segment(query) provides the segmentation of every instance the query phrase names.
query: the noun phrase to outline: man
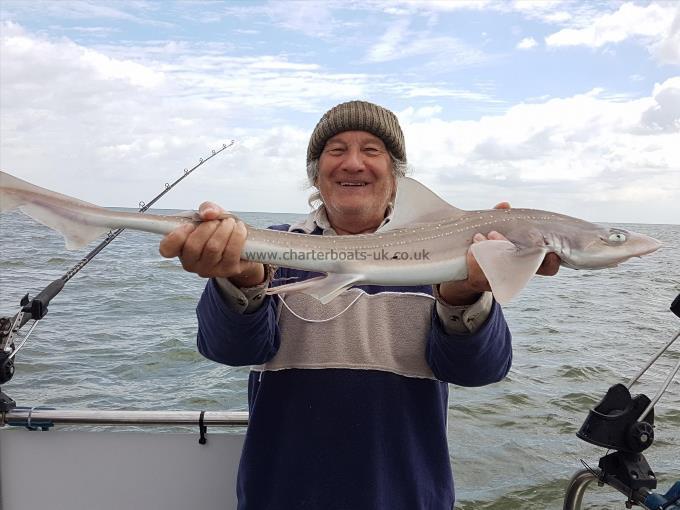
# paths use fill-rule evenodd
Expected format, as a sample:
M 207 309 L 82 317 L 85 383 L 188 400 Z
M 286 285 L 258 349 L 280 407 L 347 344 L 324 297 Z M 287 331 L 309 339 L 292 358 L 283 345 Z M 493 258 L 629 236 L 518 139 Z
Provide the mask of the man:
M 204 224 L 179 228 L 162 241 L 160 251 L 166 257 L 179 256 L 185 269 L 210 279 L 197 309 L 199 323 L 198 348 L 205 357 L 233 366 L 254 365 L 249 380 L 250 421 L 241 460 L 238 481 L 239 509 L 450 510 L 455 498 L 447 444 L 448 383 L 474 387 L 499 381 L 505 376 L 511 365 L 511 336 L 499 305 L 493 300 L 488 283 L 472 256 L 468 255 L 468 279 L 432 286 L 406 287 L 363 286 L 346 291 L 326 306 L 302 293 L 285 296 L 285 308 L 279 298 L 263 296 L 266 286 L 311 276 L 309 272 L 280 268 L 273 279 L 269 267 L 240 259 L 247 233 L 244 224 L 231 219 L 215 221 L 222 211 L 216 204 L 204 203 L 200 209 Z M 390 219 L 397 178 L 403 174 L 406 162 L 404 137 L 395 114 L 384 108 L 360 100 L 336 105 L 323 116 L 312 133 L 307 154 L 308 176 L 323 203 L 300 224 L 271 227 L 314 235 L 353 235 L 373 232 Z M 539 272 L 554 275 L 560 260 L 550 257 Z M 490 231 L 488 238 L 503 238 Z M 487 238 L 479 232 L 476 241 Z

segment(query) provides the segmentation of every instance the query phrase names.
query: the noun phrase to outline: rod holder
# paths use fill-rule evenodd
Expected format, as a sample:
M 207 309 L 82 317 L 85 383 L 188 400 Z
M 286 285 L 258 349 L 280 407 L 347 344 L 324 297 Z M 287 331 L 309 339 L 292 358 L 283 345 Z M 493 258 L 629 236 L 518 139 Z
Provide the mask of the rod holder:
M 588 416 L 577 433 L 577 437 L 592 444 L 615 450 L 633 453 L 640 453 L 652 445 L 654 438 L 654 415 L 653 408 L 647 415 L 645 421 L 637 421 L 651 401 L 644 393 L 633 397 L 626 386 L 619 383 L 609 388 L 605 396 L 595 408 L 589 412 Z

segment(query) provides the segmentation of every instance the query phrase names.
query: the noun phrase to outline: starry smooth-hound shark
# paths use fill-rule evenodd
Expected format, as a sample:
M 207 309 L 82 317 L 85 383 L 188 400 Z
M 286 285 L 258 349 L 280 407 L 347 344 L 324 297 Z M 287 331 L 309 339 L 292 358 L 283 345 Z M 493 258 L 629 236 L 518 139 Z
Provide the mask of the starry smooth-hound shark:
M 247 237 L 242 254 L 244 259 L 322 273 L 327 275 L 270 288 L 267 293 L 304 292 L 326 303 L 351 286 L 371 284 L 389 286 L 434 284 L 467 278 L 466 254 L 470 249 L 486 276 L 497 301 L 504 305 L 518 294 L 536 272 L 547 253 L 556 253 L 564 266 L 576 269 L 597 269 L 613 267 L 632 257 L 646 255 L 658 249 L 661 243 L 651 237 L 617 228 L 609 228 L 564 215 L 546 211 L 519 208 L 466 211 L 452 206 L 422 184 L 410 178 L 399 178 L 392 217 L 374 233 L 354 235 L 320 236 L 258 228 L 247 226 Z M 183 224 L 201 222 L 196 213 L 166 216 L 114 211 L 39 187 L 0 171 L 0 212 L 17 208 L 38 221 L 60 232 L 65 237 L 67 249 L 78 249 L 112 229 L 126 228 L 165 235 Z M 508 240 L 488 240 L 473 242 L 475 233 L 489 234 L 492 230 L 504 235 Z

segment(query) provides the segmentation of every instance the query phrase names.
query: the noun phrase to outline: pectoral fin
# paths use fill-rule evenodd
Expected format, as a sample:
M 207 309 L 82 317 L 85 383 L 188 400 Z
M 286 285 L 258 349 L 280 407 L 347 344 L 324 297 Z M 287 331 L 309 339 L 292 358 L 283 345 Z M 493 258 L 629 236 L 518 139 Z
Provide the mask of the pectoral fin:
M 324 304 L 328 303 L 349 287 L 361 281 L 363 275 L 353 274 L 344 274 L 330 273 L 326 276 L 313 278 L 302 281 L 269 288 L 266 292 L 269 295 L 288 293 L 301 292 L 316 298 Z
M 501 304 L 506 304 L 523 289 L 539 268 L 547 252 L 544 248 L 520 249 L 509 241 L 499 240 L 486 240 L 471 245 L 471 251 L 488 280 L 495 298 Z

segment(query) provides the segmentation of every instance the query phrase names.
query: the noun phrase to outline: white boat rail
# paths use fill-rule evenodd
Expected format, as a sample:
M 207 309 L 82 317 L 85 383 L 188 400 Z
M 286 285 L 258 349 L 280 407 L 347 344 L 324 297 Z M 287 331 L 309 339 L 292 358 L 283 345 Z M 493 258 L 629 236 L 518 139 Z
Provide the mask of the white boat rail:
M 0 426 L 7 425 L 39 427 L 44 423 L 58 424 L 148 426 L 161 425 L 175 426 L 194 425 L 200 425 L 202 412 L 203 416 L 202 424 L 206 426 L 237 427 L 248 426 L 248 412 L 236 411 L 185 411 L 165 410 L 161 411 L 131 410 L 91 410 L 87 409 L 65 410 L 37 408 L 15 408 L 8 412 L 0 415 Z

